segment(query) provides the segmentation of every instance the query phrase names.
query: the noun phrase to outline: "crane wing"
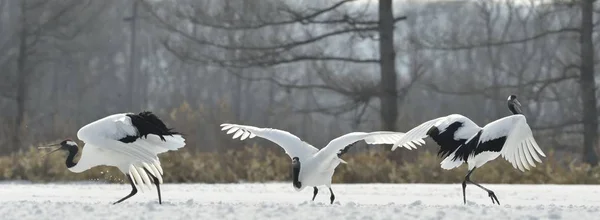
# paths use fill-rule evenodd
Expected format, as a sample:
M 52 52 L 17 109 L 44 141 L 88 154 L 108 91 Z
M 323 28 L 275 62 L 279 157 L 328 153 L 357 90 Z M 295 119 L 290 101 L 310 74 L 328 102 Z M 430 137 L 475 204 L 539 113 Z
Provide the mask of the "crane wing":
M 412 141 L 417 140 L 421 140 L 427 137 L 427 131 L 432 127 L 439 121 L 443 121 L 446 117 L 441 117 L 439 118 L 433 119 L 425 122 L 418 126 L 410 130 L 403 135 L 399 140 L 394 143 L 392 147 L 392 151 L 396 149 L 396 148 L 400 146 L 407 147 L 415 147 L 408 144 Z M 424 140 L 423 143 L 424 145 Z
M 147 132 L 147 130 L 141 132 L 132 121 L 132 114 L 115 114 L 93 122 L 83 127 L 78 131 L 77 135 L 79 139 L 86 143 L 80 160 L 77 166 L 71 169 L 77 171 L 98 163 L 99 158 L 102 158 L 104 165 L 110 165 L 119 167 L 125 173 L 131 175 L 136 185 L 144 184 L 151 188 L 152 183 L 145 170 L 158 178 L 161 184 L 163 171 L 157 154 L 172 150 L 176 150 L 185 146 L 185 139 L 179 134 L 168 135 L 159 133 L 155 135 L 153 131 Z M 155 125 L 156 121 L 149 120 L 148 123 Z M 144 118 L 138 118 L 134 120 L 144 120 Z
M 229 124 L 221 124 L 222 130 L 227 131 L 227 134 L 233 134 L 233 139 L 241 138 L 239 140 L 244 140 L 248 138 L 253 138 L 257 136 L 268 140 L 278 145 L 283 148 L 290 158 L 297 157 L 301 158 L 302 160 L 317 153 L 319 150 L 313 146 L 303 141 L 296 136 L 286 131 L 276 129 L 268 128 L 261 128 L 250 126 L 245 125 Z
M 358 141 L 364 140 L 368 144 L 391 144 L 395 143 L 405 135 L 404 133 L 398 132 L 380 131 L 367 133 L 365 132 L 355 132 L 349 133 L 334 139 L 328 143 L 328 145 L 319 151 L 315 156 L 315 158 L 321 158 L 317 160 L 326 161 L 326 158 L 336 156 L 337 158 L 337 153 L 344 149 L 349 145 L 354 143 Z M 425 143 L 422 139 L 416 139 L 409 142 L 411 144 L 402 146 L 408 149 L 416 148 L 415 145 L 419 146 Z
M 513 115 L 515 116 L 508 117 L 498 120 L 498 123 L 489 126 L 489 138 L 504 134 L 506 135 L 506 140 L 500 152 L 503 158 L 510 162 L 515 167 L 522 171 L 530 169 L 529 166 L 536 167 L 534 160 L 542 164 L 542 162 L 538 154 L 545 157 L 545 155 L 535 140 L 533 136 L 532 132 L 523 115 Z M 495 135 L 493 131 L 499 132 Z M 484 131 L 488 128 L 484 127 Z M 485 136 L 481 138 L 483 140 Z
M 468 139 L 478 132 L 481 128 L 467 117 L 457 114 L 453 114 L 447 116 L 438 118 L 425 122 L 418 126 L 410 130 L 397 142 L 393 145 L 392 150 L 401 145 L 410 145 L 410 141 L 423 139 L 429 136 L 429 132 L 435 132 L 431 137 L 440 147 L 439 153 L 443 156 L 451 153 L 455 150 Z
M 451 154 L 441 162 L 442 168 L 447 169 L 451 169 L 459 166 L 465 161 L 469 162 L 469 167 L 476 167 L 501 155 L 515 167 L 522 171 L 530 169 L 530 166 L 535 167 L 534 160 L 541 163 L 540 155 L 545 156 L 534 139 L 531 130 L 527 124 L 526 119 L 523 115 L 513 115 L 502 118 L 490 123 L 485 126 Z M 484 155 L 478 157 L 481 153 L 493 153 Z M 474 159 L 474 161 L 469 160 Z
M 488 124 L 482 128 L 482 130 L 475 135 L 445 160 L 441 163 L 444 168 L 444 161 L 447 161 L 451 156 L 453 161 L 464 161 L 483 152 L 497 152 L 508 161 L 516 168 L 522 171 L 529 170 L 530 166 L 535 167 L 535 161 L 542 163 L 539 155 L 545 157 L 545 155 L 539 147 L 534 138 L 531 130 L 526 121 L 526 118 L 522 115 L 514 115 L 502 118 Z M 488 158 L 478 162 L 482 163 L 493 158 Z M 450 168 L 449 164 L 447 167 Z

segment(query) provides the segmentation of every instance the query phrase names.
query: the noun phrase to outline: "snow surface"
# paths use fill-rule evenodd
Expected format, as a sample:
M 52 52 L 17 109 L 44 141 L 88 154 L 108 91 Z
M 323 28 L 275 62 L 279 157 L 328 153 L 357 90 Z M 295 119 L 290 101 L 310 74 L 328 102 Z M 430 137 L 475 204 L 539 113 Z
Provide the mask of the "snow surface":
M 333 184 L 336 201 L 333 205 L 329 205 L 329 192 L 325 187 L 321 188 L 315 202 L 310 201 L 313 189 L 308 188 L 300 192 L 294 190 L 291 183 L 241 184 L 162 184 L 163 204 L 159 206 L 155 189 L 141 193 L 120 204 L 114 205 L 111 203 L 130 193 L 130 185 L 84 183 L 72 184 L 48 184 L 2 183 L 0 187 L 0 219 L 162 219 L 324 219 L 328 220 L 341 219 L 495 219 L 597 219 L 600 214 L 600 186 L 592 185 L 503 185 L 483 184 L 495 191 L 502 205 L 493 205 L 485 192 L 472 185 L 467 186 L 467 205 L 462 205 L 461 184 Z

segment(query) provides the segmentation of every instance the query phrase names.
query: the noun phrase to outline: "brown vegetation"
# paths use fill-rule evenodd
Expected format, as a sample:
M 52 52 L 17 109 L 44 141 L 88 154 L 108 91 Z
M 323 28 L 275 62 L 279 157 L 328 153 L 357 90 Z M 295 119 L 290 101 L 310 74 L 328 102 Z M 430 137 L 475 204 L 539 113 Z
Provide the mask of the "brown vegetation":
M 266 182 L 279 181 L 289 181 L 290 158 L 281 151 L 259 146 L 249 146 L 220 153 L 212 152 L 204 152 L 192 153 L 186 150 L 168 153 L 161 155 L 161 162 L 165 171 L 164 178 L 166 182 L 175 183 L 201 182 L 206 183 Z M 339 165 L 333 178 L 333 183 L 461 183 L 466 171 L 466 166 L 451 170 L 442 170 L 439 165 L 440 160 L 436 155 L 421 149 L 413 162 L 397 163 L 389 159 L 390 153 L 386 146 L 386 150 L 354 153 L 345 155 L 344 159 L 349 163 Z M 33 148 L 26 152 L 0 157 L 0 180 L 26 180 L 36 182 L 65 181 L 96 181 L 121 182 L 124 176 L 115 167 L 97 167 L 82 173 L 72 173 L 66 169 L 64 162 L 64 155 L 58 154 L 43 157 L 44 151 Z M 569 159 L 558 160 L 553 151 L 547 153 L 548 157 L 543 159 L 543 163 L 529 171 L 523 173 L 515 169 L 507 162 L 501 159 L 490 162 L 473 175 L 474 179 L 486 183 L 562 184 L 600 184 L 600 168 L 591 168 L 588 164 L 566 163 Z

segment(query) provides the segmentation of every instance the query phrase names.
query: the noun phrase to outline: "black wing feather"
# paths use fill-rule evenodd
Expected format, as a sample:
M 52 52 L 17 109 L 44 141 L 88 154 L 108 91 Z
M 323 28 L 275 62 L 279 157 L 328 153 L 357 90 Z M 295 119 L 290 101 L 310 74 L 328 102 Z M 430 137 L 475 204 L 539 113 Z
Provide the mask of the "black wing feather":
M 449 155 L 454 152 L 457 148 L 466 142 L 466 139 L 462 139 L 456 140 L 454 139 L 456 131 L 463 127 L 465 123 L 457 121 L 449 125 L 444 131 L 440 133 L 439 129 L 435 126 L 434 126 L 428 130 L 427 135 L 433 139 L 440 147 L 437 155 L 443 158 Z
M 167 128 L 163 121 L 159 119 L 156 115 L 149 111 L 145 111 L 138 114 L 127 114 L 126 116 L 130 117 L 132 125 L 137 129 L 137 136 L 127 136 L 120 139 L 119 141 L 126 143 L 130 143 L 142 137 L 147 138 L 147 135 L 151 134 L 159 136 L 161 140 L 166 141 L 165 136 L 170 136 L 181 133 L 173 131 L 172 132 L 172 128 Z
M 490 140 L 480 143 L 480 137 L 484 130 L 480 130 L 473 138 L 471 138 L 468 142 L 463 145 L 459 147 L 454 156 L 453 161 L 460 159 L 463 161 L 467 161 L 468 157 L 471 155 L 476 155 L 483 152 L 500 152 L 503 146 L 506 141 L 506 136 L 502 136 L 495 139 Z

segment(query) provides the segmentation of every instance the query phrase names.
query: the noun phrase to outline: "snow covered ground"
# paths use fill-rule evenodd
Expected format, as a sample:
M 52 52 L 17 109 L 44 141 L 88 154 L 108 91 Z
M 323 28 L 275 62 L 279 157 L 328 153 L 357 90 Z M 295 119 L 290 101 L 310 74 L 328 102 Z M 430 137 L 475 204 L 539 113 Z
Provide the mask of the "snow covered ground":
M 159 219 L 163 220 L 172 219 L 316 219 L 324 220 L 345 219 L 522 219 L 600 219 L 600 186 L 588 185 L 484 185 L 495 191 L 502 205 L 493 205 L 485 192 L 471 185 L 467 187 L 467 205 L 462 205 L 461 184 L 336 184 L 332 187 L 336 196 L 336 203 L 329 205 L 329 191 L 325 188 L 321 188 L 315 202 L 311 202 L 312 189 L 308 188 L 300 192 L 296 192 L 290 183 L 244 184 L 166 184 L 162 186 L 163 204 L 158 206 L 156 191 L 145 191 L 118 205 L 110 204 L 131 192 L 129 185 L 79 183 L 81 184 L 45 184 L 1 183 L 0 188 L 0 219 Z

